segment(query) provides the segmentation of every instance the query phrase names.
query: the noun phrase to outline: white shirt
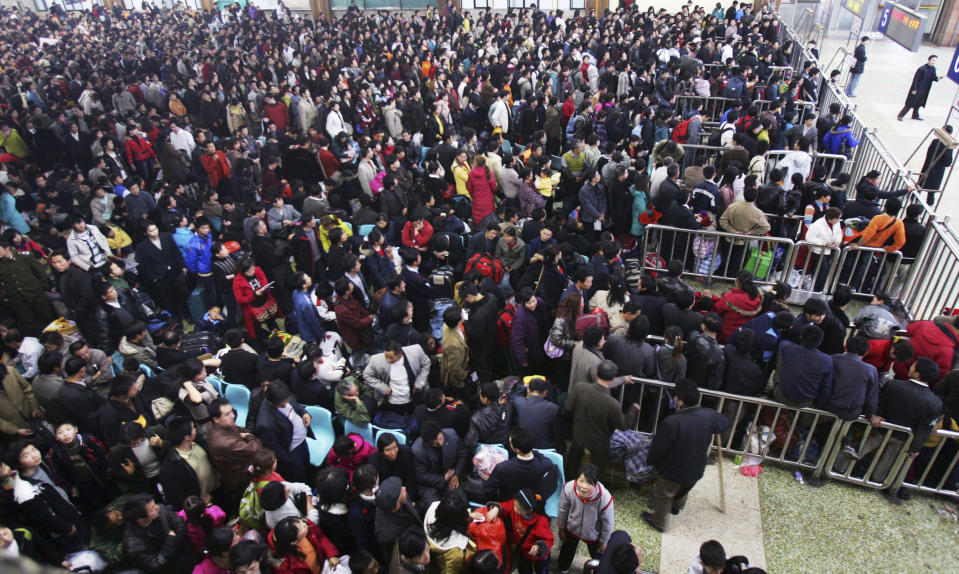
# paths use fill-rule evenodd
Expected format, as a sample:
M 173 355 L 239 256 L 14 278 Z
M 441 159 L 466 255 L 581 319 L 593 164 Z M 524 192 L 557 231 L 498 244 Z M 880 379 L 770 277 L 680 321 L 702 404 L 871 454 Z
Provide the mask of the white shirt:
M 25 337 L 18 350 L 18 358 L 24 371 L 24 378 L 30 379 L 38 373 L 37 361 L 45 349 L 39 342 L 37 338 L 33 337 Z
M 390 386 L 391 392 L 387 399 L 390 404 L 405 404 L 411 401 L 409 376 L 403 360 L 399 360 L 390 365 Z
M 291 451 L 295 449 L 306 440 L 307 432 L 302 417 L 294 411 L 293 407 L 288 402 L 284 407 L 277 409 L 282 413 L 290 420 L 293 426 L 293 430 L 291 443 L 289 449 Z
M 180 128 L 177 132 L 170 134 L 170 142 L 176 150 L 185 152 L 188 157 L 190 157 L 196 146 L 194 138 L 191 133 Z

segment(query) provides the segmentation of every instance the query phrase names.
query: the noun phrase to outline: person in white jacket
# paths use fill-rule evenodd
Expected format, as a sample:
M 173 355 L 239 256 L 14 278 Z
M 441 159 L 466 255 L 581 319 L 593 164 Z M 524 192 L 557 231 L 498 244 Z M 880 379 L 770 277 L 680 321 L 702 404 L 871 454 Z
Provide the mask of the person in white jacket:
M 490 122 L 493 128 L 500 128 L 504 135 L 508 132 L 509 124 L 509 113 L 508 106 L 505 100 L 506 91 L 502 90 L 497 93 L 496 98 L 490 108 L 489 116 Z
M 815 281 L 814 290 L 821 290 L 829 274 L 829 270 L 832 259 L 842 244 L 843 234 L 841 222 L 842 212 L 838 207 L 830 207 L 825 210 L 824 215 L 815 221 L 808 227 L 805 239 L 810 244 L 822 247 L 810 247 L 810 253 L 821 260 L 812 259 L 806 266 L 805 275 L 815 274 Z
M 334 102 L 327 115 L 325 129 L 331 140 L 335 139 L 340 133 L 347 132 L 347 128 L 340 110 L 340 102 Z
M 72 229 L 66 243 L 68 253 L 70 257 L 70 262 L 85 271 L 98 268 L 104 265 L 112 253 L 106 238 L 97 227 L 87 225 L 80 213 L 73 213 L 70 219 Z
M 605 550 L 613 529 L 614 521 L 614 508 L 613 497 L 607 488 L 598 481 L 599 470 L 594 464 L 586 463 L 581 466 L 578 478 L 567 482 L 563 487 L 561 495 L 558 516 L 558 533 L 562 544 L 556 568 L 560 574 L 568 572 L 572 564 L 579 542 L 586 542 L 591 557 L 598 559 Z

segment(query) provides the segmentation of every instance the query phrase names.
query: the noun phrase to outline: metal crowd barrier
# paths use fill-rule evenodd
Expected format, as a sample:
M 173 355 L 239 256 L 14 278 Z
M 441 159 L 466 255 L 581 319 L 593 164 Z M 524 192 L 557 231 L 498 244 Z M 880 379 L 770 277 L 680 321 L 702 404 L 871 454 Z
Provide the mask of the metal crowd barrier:
M 912 318 L 930 318 L 943 313 L 948 309 L 959 309 L 959 240 L 950 226 L 944 222 L 932 221 L 923 244 L 915 260 L 910 267 L 901 298 Z
M 700 158 L 705 157 L 707 161 L 710 165 L 716 165 L 720 156 L 727 150 L 720 146 L 711 146 L 707 144 L 686 144 L 682 144 L 684 150 L 689 151 L 691 150 L 695 152 L 693 157 Z
M 938 443 L 932 447 L 924 447 L 910 466 L 915 475 L 915 479 L 910 479 L 908 473 L 900 486 L 927 493 L 945 495 L 956 497 L 959 493 L 957 489 L 959 480 L 959 432 L 938 428 L 932 437 L 938 438 Z
M 802 469 L 819 476 L 823 469 L 823 465 L 835 441 L 842 423 L 834 414 L 816 409 L 790 407 L 769 399 L 738 395 L 710 389 L 700 389 L 704 404 L 724 414 L 731 422 L 731 428 L 722 435 L 723 450 L 733 455 L 758 456 L 764 460 L 790 467 Z M 655 435 L 661 420 L 670 408 L 671 390 L 675 387 L 673 383 L 631 376 L 632 392 L 640 412 L 635 429 Z M 766 427 L 777 436 L 765 435 Z M 821 447 L 817 441 L 823 441 Z
M 901 251 L 889 252 L 882 248 L 860 247 L 854 250 L 848 248 L 842 249 L 837 262 L 838 272 L 837 281 L 849 286 L 855 295 L 874 295 L 884 293 L 893 282 L 899 269 L 902 257 Z M 826 285 L 831 292 L 832 286 Z
M 674 105 L 676 115 L 680 115 L 685 116 L 686 113 L 694 109 L 698 103 L 702 103 L 703 107 L 701 113 L 704 118 L 709 118 L 708 122 L 704 120 L 704 123 L 719 125 L 722 115 L 736 104 L 742 104 L 741 100 L 719 97 L 709 97 L 705 98 L 692 95 L 677 95 Z
M 847 159 L 845 156 L 839 154 L 817 153 L 812 156 L 811 170 L 820 165 L 826 166 L 828 175 L 834 168 L 839 172 L 845 171 Z M 768 182 L 770 172 L 777 167 L 782 158 L 787 154 L 789 150 L 772 150 L 767 153 L 766 158 L 766 179 Z M 809 174 L 804 174 L 804 178 L 808 179 Z
M 845 422 L 840 428 L 832 449 L 821 469 L 828 478 L 880 489 L 892 488 L 901 482 L 904 471 L 903 466 L 913 434 L 909 428 L 884 422 L 877 428 L 873 427 L 868 420 L 862 418 Z
M 715 279 L 734 280 L 741 268 L 753 272 L 758 283 L 772 285 L 778 280 L 780 263 L 789 259 L 794 246 L 793 241 L 787 238 L 764 236 L 755 236 L 709 230 L 690 230 L 655 224 L 647 226 L 642 241 L 643 253 L 655 252 L 666 263 L 673 259 L 683 260 L 686 271 L 685 275 L 702 278 L 708 285 Z M 644 256 L 643 261 L 644 269 L 650 271 L 662 270 L 654 268 Z M 654 250 L 651 245 L 652 237 L 657 237 L 659 242 Z M 733 246 L 732 242 L 744 242 Z
M 836 279 L 839 260 L 838 253 L 840 249 L 817 245 L 803 240 L 796 243 L 796 247 L 792 252 L 792 256 L 784 264 L 783 281 L 792 286 L 791 302 L 803 303 L 814 294 L 823 293 L 831 291 Z

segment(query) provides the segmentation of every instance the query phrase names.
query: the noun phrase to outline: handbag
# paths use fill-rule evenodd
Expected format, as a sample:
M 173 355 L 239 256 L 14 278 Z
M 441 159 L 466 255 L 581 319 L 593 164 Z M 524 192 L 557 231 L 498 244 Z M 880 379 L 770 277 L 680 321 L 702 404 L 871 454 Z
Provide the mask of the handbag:
M 546 340 L 543 346 L 545 354 L 550 358 L 556 359 L 562 357 L 564 353 L 563 349 L 553 344 L 550 338 L 547 336 Z
M 757 279 L 762 280 L 767 277 L 772 266 L 772 262 L 774 257 L 774 252 L 770 250 L 755 249 L 751 251 L 743 269 L 751 271 Z
M 253 313 L 254 317 L 257 322 L 265 322 L 272 319 L 278 315 L 278 307 L 275 299 L 271 296 L 262 306 L 253 306 L 251 309 Z

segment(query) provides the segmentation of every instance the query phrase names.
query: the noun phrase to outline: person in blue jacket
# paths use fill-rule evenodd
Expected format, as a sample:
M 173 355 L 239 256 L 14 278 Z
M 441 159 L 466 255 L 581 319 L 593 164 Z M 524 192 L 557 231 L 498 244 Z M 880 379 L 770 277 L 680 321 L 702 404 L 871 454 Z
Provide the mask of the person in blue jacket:
M 310 294 L 313 286 L 312 280 L 306 272 L 298 272 L 294 277 L 292 282 L 295 289 L 292 295 L 293 308 L 297 323 L 300 338 L 307 343 L 322 341 L 325 333 L 320 316 Z
M 203 291 L 204 308 L 208 309 L 216 303 L 216 286 L 212 270 L 212 247 L 214 242 L 211 230 L 211 225 L 208 219 L 204 217 L 198 217 L 195 222 L 196 231 L 189 239 L 182 250 L 186 267 L 189 272 L 194 274 Z M 174 241 L 178 240 L 175 234 Z

